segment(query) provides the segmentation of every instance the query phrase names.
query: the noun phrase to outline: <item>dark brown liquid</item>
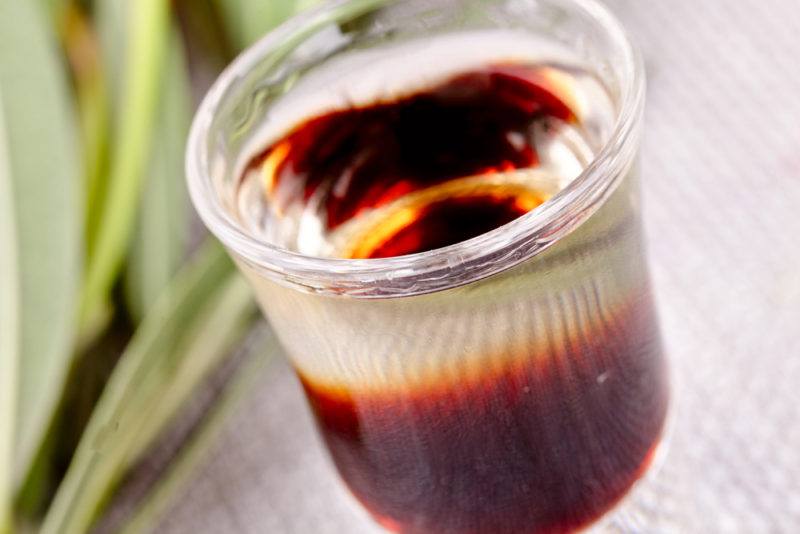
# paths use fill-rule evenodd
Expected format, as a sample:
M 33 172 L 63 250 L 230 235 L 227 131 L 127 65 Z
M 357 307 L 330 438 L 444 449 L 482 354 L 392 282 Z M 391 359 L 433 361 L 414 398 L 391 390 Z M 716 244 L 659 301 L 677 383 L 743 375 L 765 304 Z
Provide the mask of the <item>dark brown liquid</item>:
M 667 403 L 667 391 L 651 297 L 646 289 L 613 299 L 616 309 L 608 309 L 598 296 L 593 305 L 603 317 L 558 335 L 548 329 L 523 336 L 538 343 L 524 355 L 492 354 L 485 361 L 506 363 L 491 366 L 475 381 L 382 391 L 323 387 L 310 376 L 300 376 L 339 472 L 359 500 L 389 530 L 413 533 L 566 533 L 592 523 L 617 503 L 648 467 L 661 434 Z M 538 125 L 555 129 L 578 120 L 544 67 L 504 65 L 462 74 L 434 88 L 391 102 L 337 112 L 308 121 L 256 159 L 254 165 L 268 169 L 267 194 L 279 210 L 293 202 L 307 202 L 322 192 L 324 223 L 333 231 L 362 214 L 408 198 L 413 199 L 365 227 L 341 254 L 353 258 L 389 257 L 429 250 L 457 243 L 504 225 L 539 205 L 548 195 L 522 187 L 481 185 L 479 178 L 462 188 L 457 180 L 482 174 L 484 181 L 504 171 L 538 166 L 540 153 L 530 130 Z

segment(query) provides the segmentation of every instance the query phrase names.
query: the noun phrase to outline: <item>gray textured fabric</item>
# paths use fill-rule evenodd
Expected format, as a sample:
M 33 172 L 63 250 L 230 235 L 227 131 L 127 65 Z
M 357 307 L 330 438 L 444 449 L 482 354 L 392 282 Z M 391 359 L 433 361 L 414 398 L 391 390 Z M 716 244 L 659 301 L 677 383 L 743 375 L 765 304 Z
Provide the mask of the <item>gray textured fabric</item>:
M 643 166 L 650 252 L 666 341 L 676 374 L 677 416 L 668 456 L 658 477 L 644 486 L 605 530 L 641 532 L 800 532 L 800 4 L 795 0 L 615 0 L 610 3 L 642 45 L 648 64 L 650 87 Z M 257 394 L 240 408 L 212 457 L 163 520 L 159 533 L 235 532 L 252 533 L 346 533 L 377 532 L 339 484 L 317 438 L 297 384 L 283 363 L 264 378 Z

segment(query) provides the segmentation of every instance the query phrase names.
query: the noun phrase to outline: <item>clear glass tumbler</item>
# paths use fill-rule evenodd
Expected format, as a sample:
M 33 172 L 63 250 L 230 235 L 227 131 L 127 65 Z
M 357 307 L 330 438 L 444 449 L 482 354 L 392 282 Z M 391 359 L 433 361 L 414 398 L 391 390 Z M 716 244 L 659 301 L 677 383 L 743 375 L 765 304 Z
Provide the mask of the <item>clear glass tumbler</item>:
M 385 529 L 399 532 L 454 533 L 566 532 L 590 526 L 612 509 L 646 472 L 661 441 L 668 404 L 668 381 L 643 245 L 637 166 L 645 87 L 642 62 L 617 21 L 593 0 L 355 0 L 334 2 L 290 20 L 243 54 L 217 81 L 198 112 L 189 143 L 187 163 L 191 196 L 206 225 L 223 242 L 247 279 L 300 378 L 337 469 L 354 495 Z M 307 74 L 354 50 L 378 50 L 392 43 L 461 31 L 504 28 L 543 37 L 570 51 L 603 82 L 614 104 L 614 121 L 592 163 L 543 205 L 509 224 L 456 245 L 412 255 L 380 259 L 351 260 L 306 256 L 283 248 L 255 235 L 236 217 L 236 188 L 242 167 L 262 146 L 253 143 L 258 131 L 271 120 L 274 102 L 293 91 Z M 340 75 L 358 77 L 357 69 Z

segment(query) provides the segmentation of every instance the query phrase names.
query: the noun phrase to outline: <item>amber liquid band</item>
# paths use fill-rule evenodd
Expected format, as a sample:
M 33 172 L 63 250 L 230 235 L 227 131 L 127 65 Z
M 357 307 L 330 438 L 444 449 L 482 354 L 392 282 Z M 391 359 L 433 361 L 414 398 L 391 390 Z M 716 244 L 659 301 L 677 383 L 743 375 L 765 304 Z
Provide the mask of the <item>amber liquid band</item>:
M 490 260 L 509 267 L 433 289 L 396 285 L 391 292 L 365 295 L 315 282 L 301 287 L 293 277 L 280 277 L 227 242 L 298 374 L 336 468 L 355 497 L 387 530 L 408 533 L 567 533 L 590 526 L 617 505 L 649 468 L 662 437 L 669 399 L 668 380 L 644 252 L 636 167 L 629 161 L 592 214 L 537 253 L 518 258 L 513 248 Z M 507 56 L 525 44 L 516 34 L 502 46 L 464 45 L 462 57 L 473 57 L 400 94 L 351 93 L 341 103 L 322 102 L 302 83 L 293 90 L 305 98 L 276 103 L 265 129 L 240 154 L 227 206 L 244 231 L 272 244 L 310 256 L 341 258 L 383 258 L 425 252 L 493 231 L 500 237 L 507 223 L 547 202 L 589 166 L 611 134 L 603 110 L 619 104 L 606 102 L 586 71 L 559 54 L 537 59 Z M 458 249 L 454 249 L 452 271 L 460 270 Z

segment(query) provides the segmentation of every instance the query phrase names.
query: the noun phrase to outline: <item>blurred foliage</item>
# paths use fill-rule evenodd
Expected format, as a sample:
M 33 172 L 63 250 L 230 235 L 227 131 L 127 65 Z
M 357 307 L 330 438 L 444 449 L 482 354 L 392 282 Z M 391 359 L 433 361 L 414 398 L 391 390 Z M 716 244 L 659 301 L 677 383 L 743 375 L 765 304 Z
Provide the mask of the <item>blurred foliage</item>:
M 250 293 L 220 246 L 208 238 L 198 248 L 183 175 L 184 150 L 191 114 L 205 83 L 234 55 L 291 14 L 315 2 L 305 0 L 0 0 L 0 534 L 21 530 L 65 534 L 88 532 L 125 476 L 181 411 L 194 391 L 242 341 L 258 317 Z M 276 351 L 271 337 L 255 345 L 221 398 L 150 494 L 134 512 L 125 532 L 147 531 L 200 460 L 238 398 L 242 397 L 268 355 Z
M 36 3 L 4 0 L 0 4 L 0 90 L 4 131 L 4 190 L 11 193 L 6 199 L 12 231 L 0 246 L 0 255 L 10 262 L 17 296 L 14 314 L 18 321 L 16 356 L 3 356 L 16 359 L 15 409 L 8 410 L 14 422 L 13 482 L 17 483 L 24 474 L 20 469 L 29 464 L 42 438 L 67 373 L 75 335 L 74 313 L 80 280 L 82 239 L 80 230 L 84 202 L 80 190 L 81 168 L 78 153 L 75 115 L 64 67 L 52 28 L 45 23 Z
M 263 1 L 259 2 L 248 0 L 214 0 L 218 9 L 223 16 L 226 27 L 236 46 L 243 48 L 251 44 L 273 26 L 275 22 L 287 17 L 293 12 L 299 2 L 298 0 L 272 1 Z

